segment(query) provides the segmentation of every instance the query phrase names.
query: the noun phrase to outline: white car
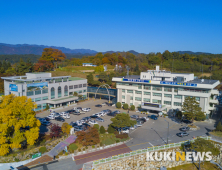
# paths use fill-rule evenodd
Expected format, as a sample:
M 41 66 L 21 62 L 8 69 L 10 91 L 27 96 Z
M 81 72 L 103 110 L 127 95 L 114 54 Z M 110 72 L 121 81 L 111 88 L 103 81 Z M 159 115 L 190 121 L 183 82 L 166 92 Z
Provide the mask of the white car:
M 47 117 L 52 120 L 56 118 L 54 117 L 56 116 L 51 115 L 47 116 Z
M 89 112 L 89 109 L 87 108 L 82 108 L 82 111 L 87 112 Z
M 129 130 L 127 129 L 123 130 L 122 129 L 122 133 L 129 133 Z
M 142 117 L 147 120 L 146 121 L 150 120 L 149 119 L 148 117 Z
M 82 121 L 79 121 L 79 120 L 75 122 L 78 126 L 81 125 L 82 125 Z
M 105 106 L 106 106 L 106 103 L 103 103 L 100 105 Z
M 55 117 L 59 117 L 61 115 L 58 113 L 52 112 L 54 113 L 50 113 L 49 116 L 51 115 L 51 116 Z
M 61 112 L 60 115 L 60 116 L 64 118 L 69 119 L 70 117 L 69 113 L 65 112 Z
M 97 116 L 100 117 L 101 117 L 101 114 L 99 113 L 95 113 L 97 114 L 92 114 Z
M 130 129 L 131 130 L 133 130 L 137 128 L 137 125 L 133 125 L 135 126 L 131 126 Z
M 94 120 L 89 120 L 89 122 L 87 123 L 94 124 L 99 124 Z
M 89 112 L 90 110 L 91 112 L 91 108 L 87 108 Z

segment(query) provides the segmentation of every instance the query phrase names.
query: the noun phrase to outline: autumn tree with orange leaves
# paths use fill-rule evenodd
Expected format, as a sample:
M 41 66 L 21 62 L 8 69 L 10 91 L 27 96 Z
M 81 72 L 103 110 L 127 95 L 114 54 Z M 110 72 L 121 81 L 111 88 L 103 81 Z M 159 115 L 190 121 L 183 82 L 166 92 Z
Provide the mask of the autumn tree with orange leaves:
M 90 127 L 85 131 L 80 131 L 76 132 L 77 137 L 76 142 L 80 143 L 84 146 L 94 145 L 100 143 L 99 135 L 98 130 L 94 127 Z

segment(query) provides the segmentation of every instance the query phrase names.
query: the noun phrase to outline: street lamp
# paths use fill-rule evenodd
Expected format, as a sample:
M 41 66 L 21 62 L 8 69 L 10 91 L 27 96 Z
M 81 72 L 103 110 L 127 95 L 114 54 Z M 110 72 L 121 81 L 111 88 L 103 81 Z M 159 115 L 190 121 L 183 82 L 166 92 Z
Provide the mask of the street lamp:
M 167 140 L 167 145 L 168 143 L 169 131 L 169 122 L 168 121 L 164 120 L 167 122 L 168 122 L 168 127 Z

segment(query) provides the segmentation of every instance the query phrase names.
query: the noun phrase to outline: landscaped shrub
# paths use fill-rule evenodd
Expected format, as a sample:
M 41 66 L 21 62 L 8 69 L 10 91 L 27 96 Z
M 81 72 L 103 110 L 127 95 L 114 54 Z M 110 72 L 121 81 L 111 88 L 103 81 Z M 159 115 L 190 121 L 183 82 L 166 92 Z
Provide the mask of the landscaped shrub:
M 109 133 L 114 133 L 115 131 L 115 130 L 110 124 L 108 128 L 108 133 L 111 134 Z
M 125 139 L 123 138 L 128 138 L 128 134 L 124 133 L 125 134 L 118 134 L 117 133 L 116 138 Z
M 93 146 L 92 144 L 92 148 L 95 148 L 94 144 Z
M 116 142 L 114 141 L 116 140 L 113 140 L 109 138 L 105 140 L 102 142 L 102 143 L 106 145 L 110 145 Z
M 83 148 L 83 151 L 85 151 L 85 148 Z
M 117 108 L 121 108 L 121 103 L 119 102 L 117 102 L 116 105 Z
M 79 147 L 78 152 L 81 152 L 81 149 Z
M 131 111 L 135 110 L 135 106 L 133 105 L 131 105 L 130 110 L 133 110 Z
M 124 104 L 123 105 L 123 109 L 126 110 L 128 109 L 128 104 L 126 103 Z
M 117 139 L 116 142 L 117 143 L 121 142 Z
M 221 122 L 219 122 L 216 127 L 216 131 L 222 131 L 222 127 Z
M 101 141 L 100 143 L 100 147 L 104 146 L 103 145 Z
M 99 128 L 100 129 L 98 124 L 94 124 L 94 126 L 92 127 L 95 127 L 99 132 Z
M 72 151 L 79 149 L 77 148 L 79 147 L 75 144 L 73 142 L 70 146 L 69 144 L 69 150 Z
M 105 132 L 106 132 L 104 127 L 102 125 L 100 128 L 100 132 L 101 134 L 105 134 Z
M 85 149 L 88 149 L 88 146 L 86 146 Z
M 43 153 L 42 154 L 46 152 L 47 151 L 46 147 L 41 147 L 39 150 L 39 152 Z

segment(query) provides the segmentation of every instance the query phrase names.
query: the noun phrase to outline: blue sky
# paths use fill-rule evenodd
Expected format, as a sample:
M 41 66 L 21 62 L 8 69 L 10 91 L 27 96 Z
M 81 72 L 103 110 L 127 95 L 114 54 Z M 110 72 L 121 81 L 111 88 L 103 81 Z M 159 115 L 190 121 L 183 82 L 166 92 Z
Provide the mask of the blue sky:
M 222 0 L 142 0 L 118 0 L 62 0 L 12 0 L 8 1 L 4 0 L 0 0 L 0 42 L 12 44 L 30 44 L 59 46 L 74 49 L 90 49 L 103 52 L 111 50 L 118 51 L 124 51 L 133 50 L 144 53 L 155 52 L 162 52 L 166 50 L 173 51 L 185 50 L 218 53 L 222 53 L 222 14 L 221 10 L 222 4 Z

